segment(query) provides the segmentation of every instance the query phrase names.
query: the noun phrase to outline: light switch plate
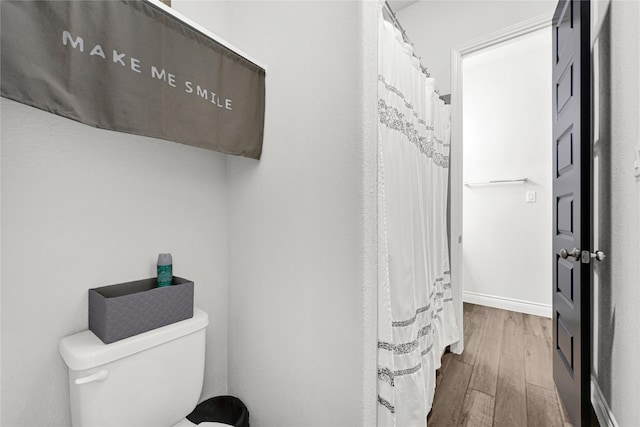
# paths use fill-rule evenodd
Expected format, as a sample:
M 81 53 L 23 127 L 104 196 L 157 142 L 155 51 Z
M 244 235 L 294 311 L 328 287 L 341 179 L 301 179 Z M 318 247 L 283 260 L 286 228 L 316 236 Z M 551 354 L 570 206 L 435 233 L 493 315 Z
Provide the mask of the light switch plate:
M 527 191 L 526 193 L 526 197 L 525 199 L 527 203 L 535 203 L 536 201 L 536 191 Z

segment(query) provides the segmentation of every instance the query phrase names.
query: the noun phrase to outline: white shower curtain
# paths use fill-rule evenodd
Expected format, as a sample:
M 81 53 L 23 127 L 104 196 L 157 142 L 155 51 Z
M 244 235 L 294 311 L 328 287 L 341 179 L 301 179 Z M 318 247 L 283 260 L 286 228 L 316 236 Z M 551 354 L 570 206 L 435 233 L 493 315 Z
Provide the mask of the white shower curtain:
M 447 180 L 449 159 L 450 111 L 435 91 L 435 81 L 421 71 L 419 61 L 413 57 L 411 47 L 404 43 L 400 31 L 383 19 L 380 12 L 379 35 L 378 122 L 379 279 L 378 318 L 378 426 L 423 427 L 432 404 L 435 387 L 435 374 L 445 347 L 459 340 L 451 291 L 446 223 Z

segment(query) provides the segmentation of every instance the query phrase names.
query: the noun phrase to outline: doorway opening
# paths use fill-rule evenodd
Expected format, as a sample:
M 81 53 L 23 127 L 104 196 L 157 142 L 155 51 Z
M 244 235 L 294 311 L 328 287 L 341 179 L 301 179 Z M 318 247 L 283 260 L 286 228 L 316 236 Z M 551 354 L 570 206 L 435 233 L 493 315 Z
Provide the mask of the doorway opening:
M 490 111 L 487 106 L 514 111 L 521 98 L 530 96 L 534 85 L 521 83 L 521 76 L 507 69 L 508 80 L 518 88 L 514 94 L 512 88 L 501 95 L 491 91 L 491 86 L 500 83 L 502 78 L 485 65 L 485 59 L 507 58 L 507 64 L 513 54 L 518 52 L 517 43 L 539 44 L 547 36 L 550 44 L 551 13 L 529 20 L 453 49 L 452 54 L 451 214 L 451 252 L 452 282 L 459 301 L 457 317 L 463 319 L 463 301 L 550 317 L 550 274 L 540 286 L 547 288 L 546 300 L 542 289 L 516 289 L 521 281 L 523 264 L 531 254 L 525 243 L 517 244 L 519 233 L 501 232 L 502 244 L 492 233 L 488 223 L 505 230 L 505 221 L 525 232 L 527 222 L 544 216 L 544 197 L 548 187 L 550 158 L 542 167 L 533 166 L 521 171 L 523 165 L 528 165 L 531 153 L 526 151 L 545 150 L 550 137 L 551 114 L 550 101 L 545 105 L 536 107 L 535 115 L 542 121 L 547 108 L 546 130 L 540 131 L 540 123 L 527 120 L 533 116 L 531 106 L 517 120 L 528 122 L 520 132 L 521 124 L 505 122 L 504 114 Z M 466 213 L 465 201 L 480 209 L 480 214 Z M 469 113 L 467 105 L 481 112 L 477 120 L 464 115 Z M 484 276 L 485 285 L 469 278 L 475 271 Z M 517 147 L 518 162 L 507 160 Z M 547 85 L 544 96 L 550 97 L 550 69 Z M 465 152 L 469 146 L 470 155 L 479 157 L 471 163 Z M 536 153 L 536 157 L 545 163 L 544 154 Z M 465 136 L 473 140 L 475 146 L 468 145 Z M 483 129 L 484 135 L 468 134 Z M 551 245 L 547 242 L 537 241 L 538 246 Z M 532 140 L 528 134 L 534 131 L 538 134 Z M 465 68 L 471 78 L 465 81 Z M 465 84 L 469 85 L 470 92 L 467 96 Z M 527 198 L 535 198 L 535 202 L 527 202 Z M 470 236 L 465 236 L 465 228 L 470 232 Z M 478 242 L 468 241 L 475 236 Z M 530 300 L 534 293 L 538 300 Z M 547 55 L 543 62 L 549 63 Z M 542 142 L 535 138 L 545 138 Z

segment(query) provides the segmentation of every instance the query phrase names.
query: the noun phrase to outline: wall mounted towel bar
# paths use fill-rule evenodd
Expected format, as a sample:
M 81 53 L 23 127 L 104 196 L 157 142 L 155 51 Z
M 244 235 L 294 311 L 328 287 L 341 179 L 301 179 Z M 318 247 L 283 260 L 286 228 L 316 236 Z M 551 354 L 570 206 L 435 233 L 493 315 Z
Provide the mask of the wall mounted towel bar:
M 484 185 L 498 184 L 519 183 L 524 183 L 528 181 L 528 178 L 518 178 L 516 179 L 495 180 L 481 181 L 468 181 L 463 184 L 467 186 Z

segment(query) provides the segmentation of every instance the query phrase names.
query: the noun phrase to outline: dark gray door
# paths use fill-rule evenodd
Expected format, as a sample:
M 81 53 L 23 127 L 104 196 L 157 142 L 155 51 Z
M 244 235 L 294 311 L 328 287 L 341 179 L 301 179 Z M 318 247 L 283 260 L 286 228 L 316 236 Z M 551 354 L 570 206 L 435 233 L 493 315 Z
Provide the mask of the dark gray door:
M 590 132 L 590 18 L 590 5 L 588 1 L 560 0 L 553 19 L 553 195 L 554 199 L 553 226 L 553 363 L 554 378 L 561 398 L 575 426 L 589 425 L 590 411 L 590 304 L 591 270 L 588 255 L 582 260 L 582 251 L 589 251 L 591 242 L 591 172 L 592 156 Z

